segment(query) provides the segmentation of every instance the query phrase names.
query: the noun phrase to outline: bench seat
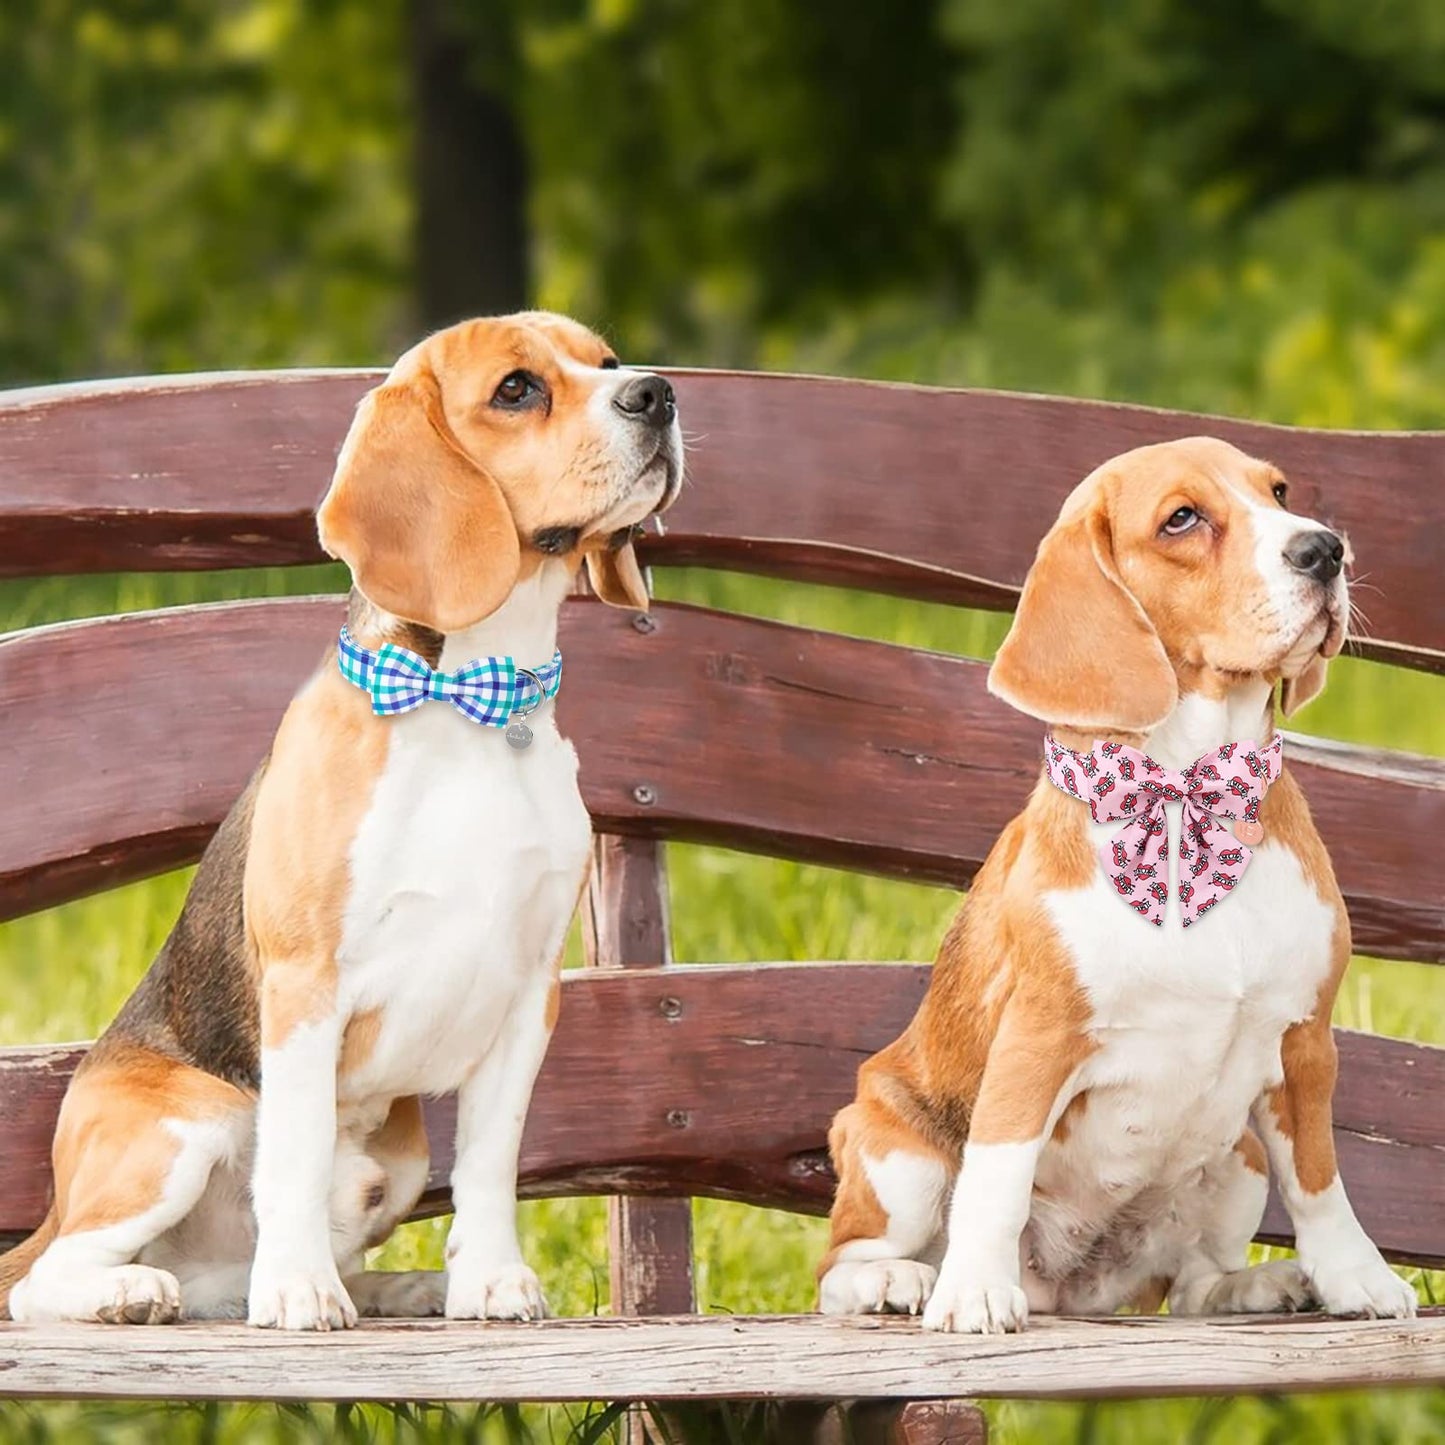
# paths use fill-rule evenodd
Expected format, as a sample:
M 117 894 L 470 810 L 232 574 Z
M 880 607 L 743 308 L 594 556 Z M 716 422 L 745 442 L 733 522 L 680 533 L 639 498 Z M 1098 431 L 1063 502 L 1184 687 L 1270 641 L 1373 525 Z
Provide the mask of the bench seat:
M 1430 1310 L 1414 1321 L 1370 1321 L 1301 1317 L 1036 1319 L 1022 1335 L 964 1336 L 925 1333 L 914 1319 L 710 1316 L 570 1319 L 536 1323 L 364 1322 L 353 1331 L 327 1335 L 288 1334 L 213 1323 L 147 1328 L 65 1324 L 0 1326 L 0 1386 L 7 1396 L 160 1399 L 523 1401 L 772 1399 L 795 1400 L 960 1397 L 1074 1398 L 1300 1391 L 1445 1378 L 1445 1310 Z

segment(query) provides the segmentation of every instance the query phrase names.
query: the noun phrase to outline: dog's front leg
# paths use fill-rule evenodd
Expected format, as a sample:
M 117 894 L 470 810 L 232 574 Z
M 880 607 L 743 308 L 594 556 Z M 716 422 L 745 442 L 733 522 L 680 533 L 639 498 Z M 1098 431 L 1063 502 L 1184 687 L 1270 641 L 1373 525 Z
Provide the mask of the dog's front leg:
M 922 1320 L 925 1329 L 971 1333 L 1000 1333 L 1020 1330 L 1027 1324 L 1028 1305 L 1020 1280 L 1020 1239 L 1029 1219 L 1036 1163 L 1055 1120 L 1068 1101 L 1067 1085 L 1088 1048 L 1080 1034 L 1017 996 L 1007 1004 L 987 1059 L 949 1212 L 947 1249 Z
M 527 989 L 517 1000 L 494 1047 L 459 1090 L 456 1160 L 451 1181 L 455 1215 L 447 1246 L 448 1280 L 445 1313 L 450 1319 L 542 1319 L 547 1312 L 537 1275 L 523 1261 L 516 1226 L 516 1188 L 520 1148 L 529 1102 L 555 1020 L 559 981 L 550 975 Z
M 1337 1054 L 1328 1014 L 1291 1026 L 1281 1043 L 1282 1083 L 1262 1096 L 1253 1109 L 1255 1125 L 1266 1145 L 1279 1190 L 1295 1228 L 1299 1260 L 1323 1308 L 1331 1314 L 1410 1318 L 1418 1308 L 1414 1291 L 1390 1269 L 1357 1220 L 1337 1170 L 1332 1127 L 1332 1099 L 1337 1071 Z
M 336 1076 L 341 1027 L 332 989 L 322 984 L 330 970 L 306 965 L 274 962 L 267 965 L 261 983 L 261 1085 L 252 1186 L 258 1240 L 249 1285 L 249 1323 L 263 1327 L 322 1330 L 354 1326 L 357 1313 L 340 1279 L 333 1254 L 330 1225 L 330 1200 L 336 1141 Z

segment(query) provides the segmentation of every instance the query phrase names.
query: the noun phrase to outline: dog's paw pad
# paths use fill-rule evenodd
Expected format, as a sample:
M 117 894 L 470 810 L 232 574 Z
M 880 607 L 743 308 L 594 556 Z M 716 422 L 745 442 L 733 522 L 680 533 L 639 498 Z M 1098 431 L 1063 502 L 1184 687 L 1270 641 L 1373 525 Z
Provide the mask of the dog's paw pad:
M 820 1286 L 820 1309 L 822 1313 L 836 1315 L 894 1313 L 917 1315 L 921 1312 L 933 1289 L 938 1272 L 931 1266 L 914 1260 L 896 1259 L 861 1262 L 842 1261 L 828 1271 Z
M 940 1279 L 924 1312 L 922 1324 L 925 1329 L 944 1332 L 995 1334 L 1021 1331 L 1026 1327 L 1028 1316 L 1027 1300 L 1023 1290 L 1012 1283 L 955 1283 L 945 1278 Z
M 447 1289 L 445 1308 L 446 1317 L 452 1319 L 541 1320 L 547 1318 L 547 1309 L 538 1278 L 529 1266 L 518 1262 L 478 1273 L 460 1272 L 453 1266 Z
M 169 1324 L 178 1321 L 181 1313 L 181 1296 L 177 1278 L 167 1271 L 140 1265 L 119 1266 L 109 1272 L 108 1297 L 98 1304 L 95 1313 L 97 1321 L 109 1324 Z

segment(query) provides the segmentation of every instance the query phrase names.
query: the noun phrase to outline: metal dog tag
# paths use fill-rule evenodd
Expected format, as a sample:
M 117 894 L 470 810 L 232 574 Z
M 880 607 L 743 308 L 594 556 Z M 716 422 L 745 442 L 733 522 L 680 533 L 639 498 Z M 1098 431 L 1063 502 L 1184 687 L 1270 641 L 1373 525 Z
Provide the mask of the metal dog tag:
M 516 750 L 524 750 L 532 743 L 534 736 L 533 731 L 522 719 L 539 708 L 545 700 L 546 695 L 540 678 L 530 669 L 516 668 L 517 675 L 529 679 L 533 685 L 536 695 L 535 700 L 528 705 L 515 709 L 512 715 L 514 719 L 505 730 L 505 738 L 510 747 Z

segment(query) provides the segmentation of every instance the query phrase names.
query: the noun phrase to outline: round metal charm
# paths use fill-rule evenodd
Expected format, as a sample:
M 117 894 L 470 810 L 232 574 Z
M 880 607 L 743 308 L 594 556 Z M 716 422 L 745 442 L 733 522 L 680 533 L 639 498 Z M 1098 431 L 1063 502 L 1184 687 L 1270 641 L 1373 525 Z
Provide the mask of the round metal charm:
M 518 676 L 531 680 L 536 696 L 531 702 L 515 709 L 512 714 L 513 720 L 505 731 L 506 742 L 515 750 L 524 750 L 532 743 L 534 735 L 531 729 L 522 719 L 539 708 L 545 700 L 546 694 L 541 680 L 533 670 L 518 667 L 516 671 Z

